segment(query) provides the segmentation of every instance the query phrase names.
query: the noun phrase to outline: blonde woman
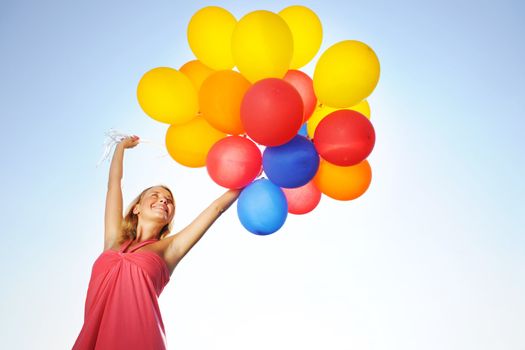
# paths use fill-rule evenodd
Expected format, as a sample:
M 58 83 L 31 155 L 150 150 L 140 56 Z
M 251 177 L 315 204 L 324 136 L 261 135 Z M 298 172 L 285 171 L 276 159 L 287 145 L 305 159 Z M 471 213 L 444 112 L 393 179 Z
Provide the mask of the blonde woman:
M 176 207 L 172 192 L 166 187 L 161 185 L 147 188 L 132 201 L 123 218 L 121 185 L 124 151 L 137 145 L 140 141 L 136 135 L 124 139 L 116 146 L 110 168 L 105 213 L 104 250 L 94 263 L 86 297 L 84 324 L 73 347 L 74 350 L 95 349 L 128 350 L 139 349 L 143 350 L 150 349 L 155 350 L 166 349 L 166 340 L 164 327 L 158 304 L 158 298 L 178 263 L 199 240 L 220 215 L 238 198 L 240 190 L 229 190 L 217 199 L 183 230 L 168 237 Z

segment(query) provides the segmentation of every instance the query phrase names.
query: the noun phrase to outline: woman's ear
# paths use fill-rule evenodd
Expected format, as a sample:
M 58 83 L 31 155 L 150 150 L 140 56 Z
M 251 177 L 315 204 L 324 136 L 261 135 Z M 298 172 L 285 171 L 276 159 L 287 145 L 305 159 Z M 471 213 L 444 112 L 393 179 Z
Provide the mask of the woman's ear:
M 133 214 L 137 215 L 140 213 L 139 206 L 140 208 L 139 204 L 136 204 L 133 209 Z

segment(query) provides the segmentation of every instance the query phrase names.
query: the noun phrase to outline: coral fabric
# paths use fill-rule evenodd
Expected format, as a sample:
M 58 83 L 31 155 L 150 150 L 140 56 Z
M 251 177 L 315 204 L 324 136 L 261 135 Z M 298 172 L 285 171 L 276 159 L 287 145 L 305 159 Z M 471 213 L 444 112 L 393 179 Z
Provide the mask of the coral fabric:
M 166 349 L 166 340 L 163 322 L 158 304 L 158 298 L 170 278 L 169 270 L 163 259 L 152 251 L 136 251 L 140 248 L 157 240 L 153 239 L 144 241 L 126 251 L 133 241 L 129 240 L 122 245 L 119 251 L 111 250 L 106 250 L 98 257 L 93 266 L 86 299 L 84 320 L 84 324 L 72 349 L 77 350 L 98 349 L 125 350 L 155 350 Z

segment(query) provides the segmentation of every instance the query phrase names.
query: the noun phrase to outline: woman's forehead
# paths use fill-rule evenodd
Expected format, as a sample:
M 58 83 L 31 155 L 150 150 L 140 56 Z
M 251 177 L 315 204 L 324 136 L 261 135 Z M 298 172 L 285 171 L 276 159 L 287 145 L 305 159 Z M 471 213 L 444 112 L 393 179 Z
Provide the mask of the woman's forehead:
M 160 193 L 170 197 L 172 197 L 171 192 L 166 189 L 162 187 L 154 187 L 149 189 L 148 189 L 146 193 L 149 194 L 156 193 Z

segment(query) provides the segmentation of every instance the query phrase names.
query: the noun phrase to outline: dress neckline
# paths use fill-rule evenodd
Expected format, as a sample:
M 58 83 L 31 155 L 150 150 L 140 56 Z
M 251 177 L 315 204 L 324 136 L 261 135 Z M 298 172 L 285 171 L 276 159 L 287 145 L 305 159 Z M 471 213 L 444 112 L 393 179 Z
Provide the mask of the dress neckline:
M 122 245 L 119 251 L 119 253 L 133 253 L 133 252 L 150 243 L 158 241 L 158 239 L 151 239 L 143 241 L 137 244 L 128 251 L 126 252 L 126 251 L 131 244 L 136 241 L 130 239 Z

